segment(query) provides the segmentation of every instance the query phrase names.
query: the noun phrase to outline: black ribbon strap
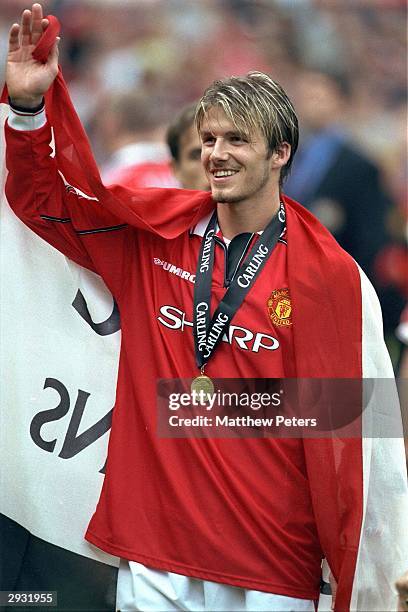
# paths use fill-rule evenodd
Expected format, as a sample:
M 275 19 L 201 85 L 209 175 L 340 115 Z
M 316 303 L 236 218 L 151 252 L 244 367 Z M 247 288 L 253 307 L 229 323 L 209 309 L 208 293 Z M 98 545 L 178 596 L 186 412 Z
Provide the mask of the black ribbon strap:
M 217 230 L 217 214 L 214 212 L 206 228 L 199 253 L 194 290 L 194 302 L 193 327 L 196 361 L 198 367 L 202 368 L 209 360 L 224 335 L 228 330 L 231 321 L 243 302 L 247 294 L 254 284 L 273 251 L 285 227 L 285 209 L 281 202 L 278 213 L 274 216 L 252 248 L 228 288 L 212 317 L 210 312 L 211 296 L 211 288 L 214 262 L 215 242 L 214 238 Z

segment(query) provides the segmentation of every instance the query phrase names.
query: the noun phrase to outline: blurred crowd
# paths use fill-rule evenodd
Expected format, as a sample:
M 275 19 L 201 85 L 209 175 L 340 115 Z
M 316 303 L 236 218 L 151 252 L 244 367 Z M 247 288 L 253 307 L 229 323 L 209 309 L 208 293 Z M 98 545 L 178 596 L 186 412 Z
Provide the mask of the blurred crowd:
M 62 23 L 60 61 L 75 105 L 87 130 L 101 168 L 110 168 L 118 147 L 129 144 L 132 137 L 121 138 L 118 109 L 122 100 L 138 91 L 137 109 L 132 116 L 134 138 L 164 144 L 167 127 L 185 105 L 199 98 L 206 86 L 216 78 L 255 69 L 267 72 L 284 87 L 295 103 L 301 126 L 301 149 L 286 191 L 314 211 L 366 270 L 380 295 L 384 312 L 386 333 L 395 365 L 402 353 L 400 341 L 393 335 L 408 295 L 408 264 L 406 246 L 407 199 L 406 120 L 407 73 L 406 58 L 406 2 L 399 0 L 44 0 L 45 13 L 54 13 Z M 0 0 L 0 28 L 2 51 L 5 47 L 8 28 L 27 4 L 26 0 Z M 345 316 L 353 316 L 347 309 L 345 296 Z

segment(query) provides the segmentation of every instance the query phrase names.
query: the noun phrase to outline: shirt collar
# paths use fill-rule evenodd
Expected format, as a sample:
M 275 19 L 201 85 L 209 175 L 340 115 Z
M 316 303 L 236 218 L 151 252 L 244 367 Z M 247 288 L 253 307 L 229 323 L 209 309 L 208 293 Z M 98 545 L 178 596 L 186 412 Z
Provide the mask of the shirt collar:
M 211 217 L 213 213 L 213 211 L 212 210 L 209 214 L 204 217 L 197 223 L 195 227 L 190 230 L 190 233 L 196 235 L 203 237 Z M 257 232 L 260 236 L 263 232 L 263 230 Z M 219 229 L 218 224 L 217 226 L 217 232 Z

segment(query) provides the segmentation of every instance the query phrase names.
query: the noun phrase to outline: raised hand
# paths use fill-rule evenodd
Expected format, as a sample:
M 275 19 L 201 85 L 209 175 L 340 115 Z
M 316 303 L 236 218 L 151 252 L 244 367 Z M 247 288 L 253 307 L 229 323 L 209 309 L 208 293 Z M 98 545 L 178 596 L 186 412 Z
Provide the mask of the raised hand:
M 50 86 L 58 73 L 58 39 L 55 44 L 45 64 L 34 60 L 32 53 L 35 46 L 48 25 L 48 20 L 43 18 L 42 6 L 37 3 L 32 5 L 32 9 L 22 11 L 21 24 L 13 23 L 9 35 L 9 46 L 6 69 L 6 81 L 10 98 L 14 104 L 28 108 L 34 108 L 40 104 L 43 96 Z

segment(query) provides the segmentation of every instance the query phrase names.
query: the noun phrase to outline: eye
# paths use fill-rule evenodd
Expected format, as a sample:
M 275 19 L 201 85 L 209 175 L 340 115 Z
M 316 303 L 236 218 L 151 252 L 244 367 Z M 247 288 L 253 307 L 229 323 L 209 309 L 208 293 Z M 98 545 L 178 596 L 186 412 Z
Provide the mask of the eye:
M 230 142 L 232 142 L 234 144 L 244 144 L 248 142 L 248 139 L 243 135 L 236 134 L 230 136 Z
M 215 140 L 214 136 L 210 134 L 203 134 L 201 137 L 201 138 L 203 145 L 212 146 L 210 145 L 214 144 Z

